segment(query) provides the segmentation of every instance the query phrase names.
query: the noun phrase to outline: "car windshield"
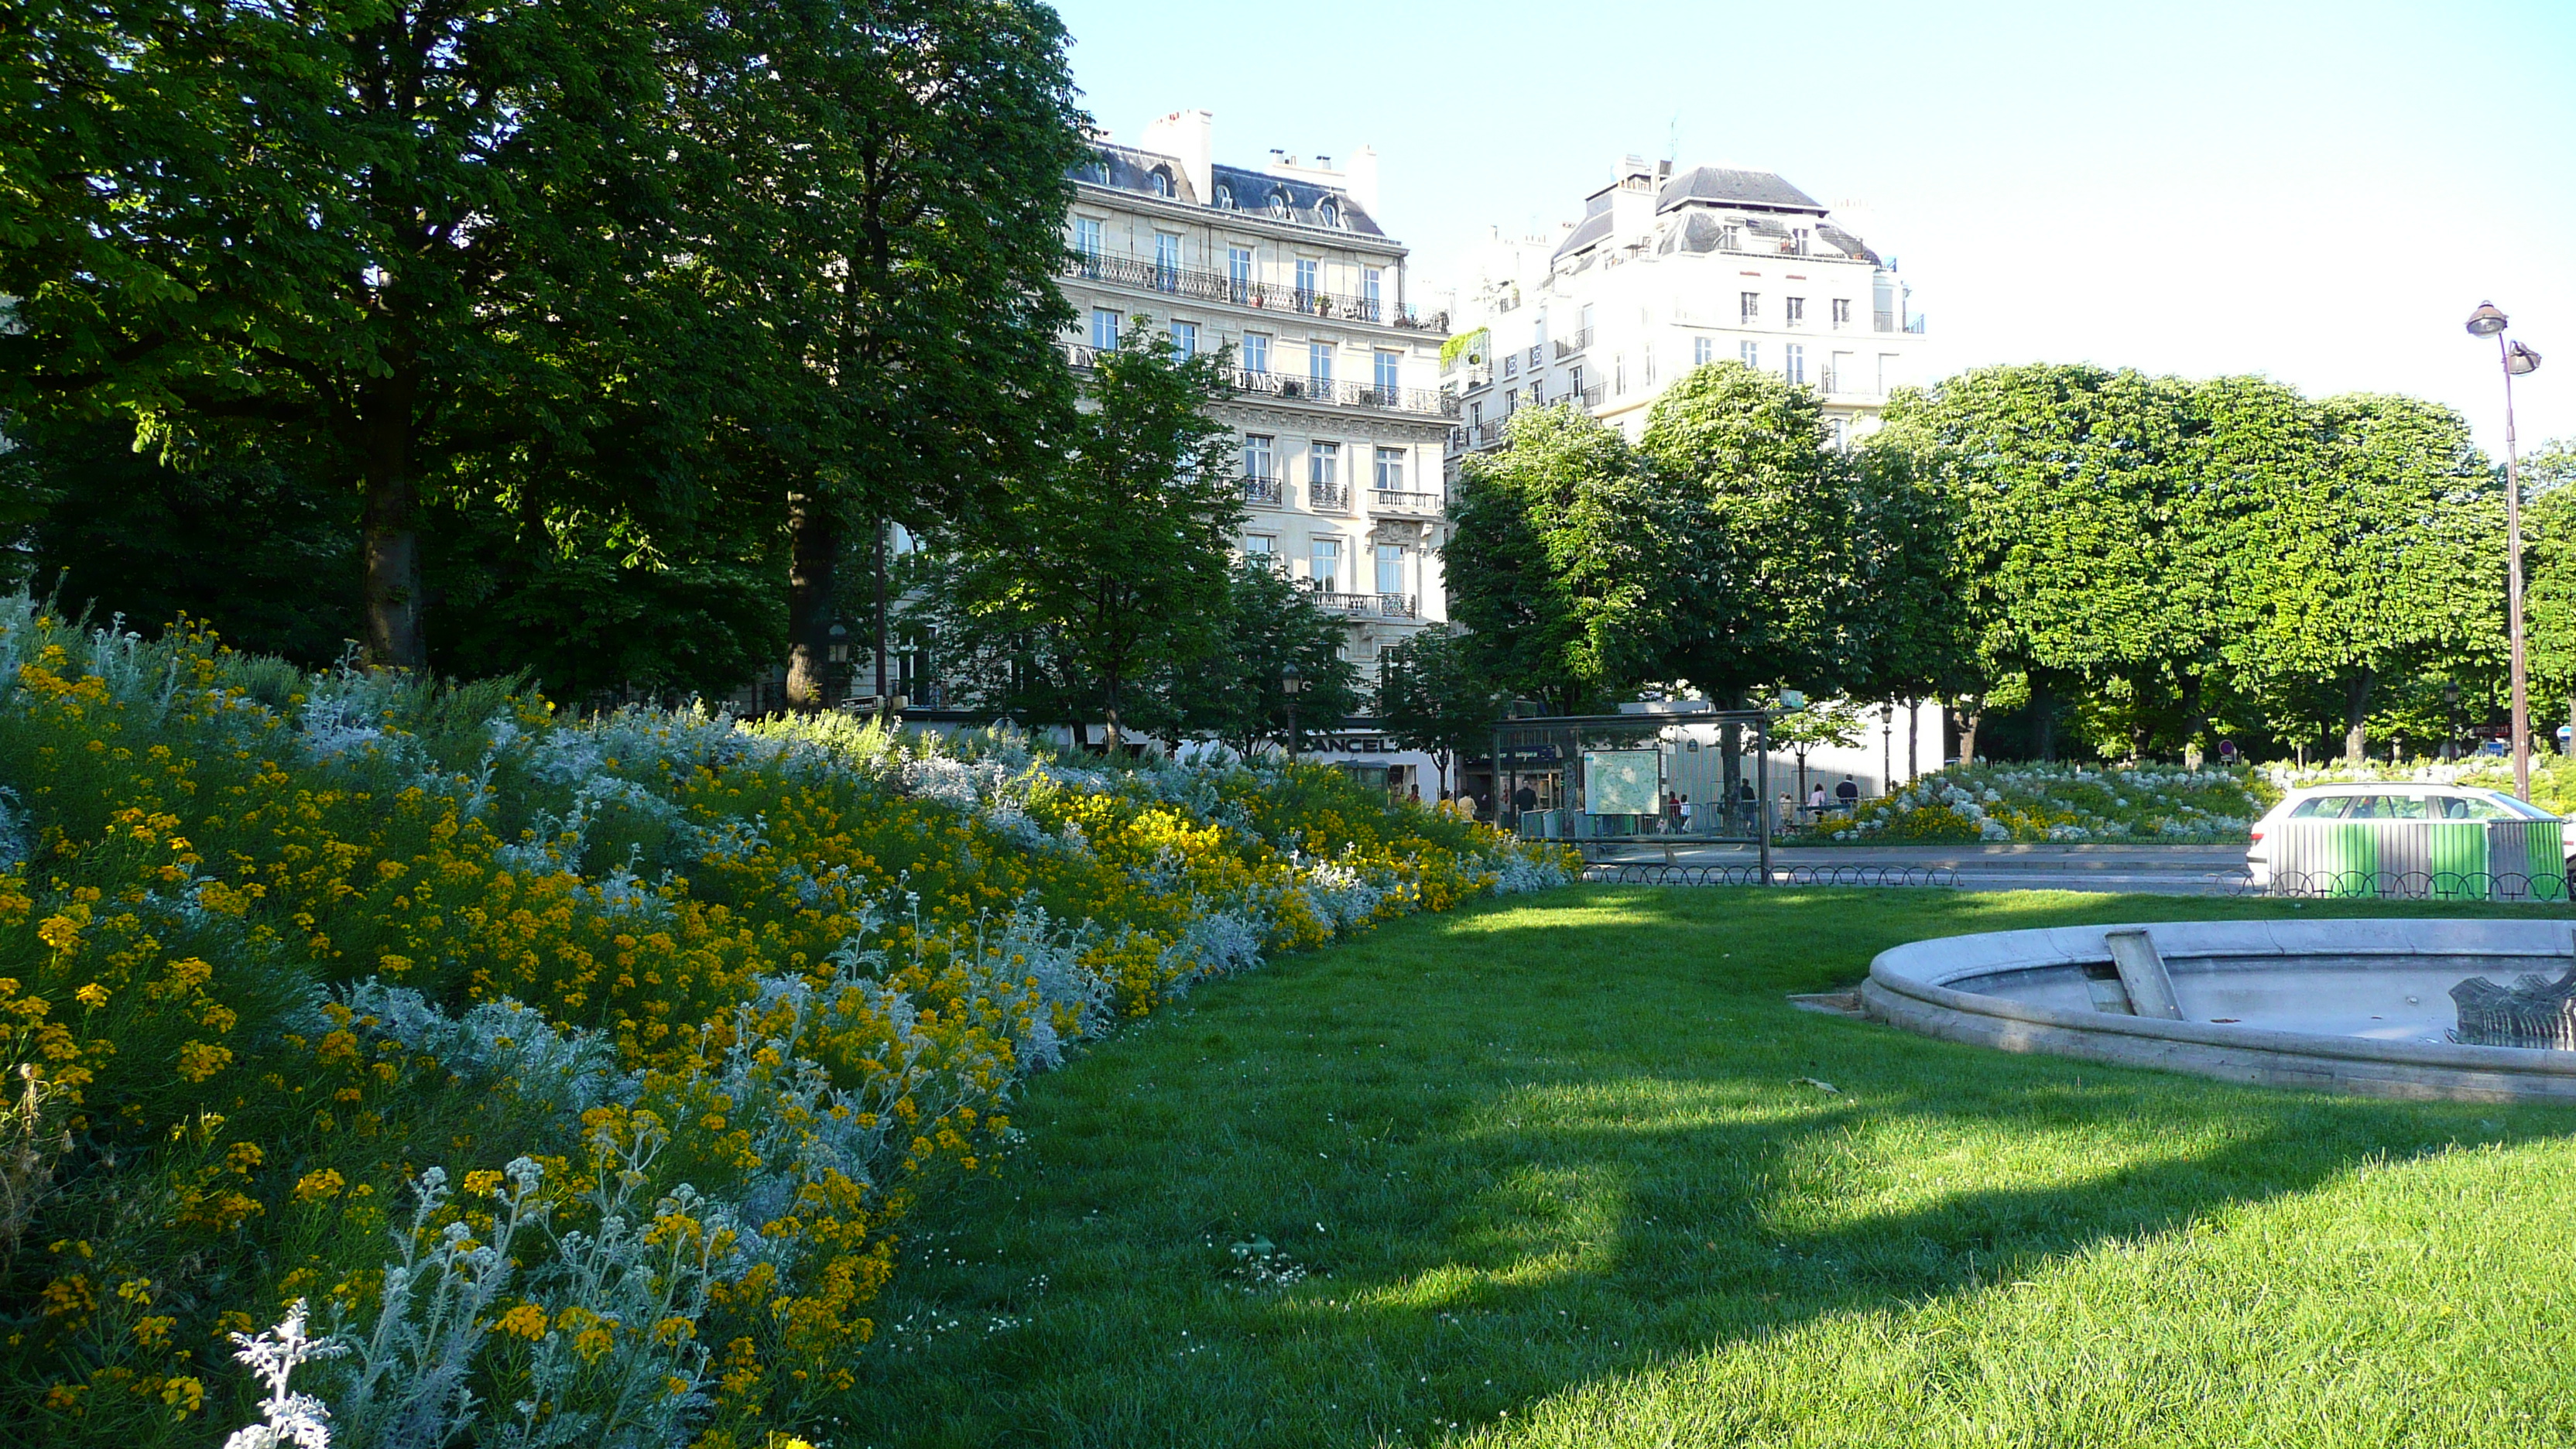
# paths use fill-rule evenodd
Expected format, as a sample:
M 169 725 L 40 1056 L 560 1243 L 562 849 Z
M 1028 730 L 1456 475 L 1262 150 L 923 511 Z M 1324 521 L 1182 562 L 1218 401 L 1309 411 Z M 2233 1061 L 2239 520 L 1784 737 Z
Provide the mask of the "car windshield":
M 2479 797 L 2510 815 L 2530 819 L 2556 819 L 2552 813 L 2539 807 L 2500 793 L 2490 793 Z M 2487 818 L 2507 818 L 2504 814 Z

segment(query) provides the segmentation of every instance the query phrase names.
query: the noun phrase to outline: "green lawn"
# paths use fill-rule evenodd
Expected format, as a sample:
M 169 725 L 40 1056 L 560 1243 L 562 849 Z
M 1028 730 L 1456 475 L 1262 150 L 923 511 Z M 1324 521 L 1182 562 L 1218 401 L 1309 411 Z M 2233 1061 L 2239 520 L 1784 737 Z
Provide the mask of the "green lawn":
M 2073 922 L 2297 913 L 2275 903 L 2033 894 L 1580 889 L 1387 926 L 1366 940 L 1223 983 L 1031 1086 L 1016 1115 L 1030 1141 L 998 1174 L 943 1195 L 917 1219 L 844 1421 L 817 1426 L 832 1445 L 1094 1445 L 2289 1444 L 2576 1444 L 2576 1310 L 2565 1243 L 2576 1214 L 2576 1111 L 2330 1098 L 1977 1050 L 1791 1009 L 1785 994 L 1853 984 L 1883 946 L 1931 935 Z M 2311 902 L 2308 914 L 2424 913 Z

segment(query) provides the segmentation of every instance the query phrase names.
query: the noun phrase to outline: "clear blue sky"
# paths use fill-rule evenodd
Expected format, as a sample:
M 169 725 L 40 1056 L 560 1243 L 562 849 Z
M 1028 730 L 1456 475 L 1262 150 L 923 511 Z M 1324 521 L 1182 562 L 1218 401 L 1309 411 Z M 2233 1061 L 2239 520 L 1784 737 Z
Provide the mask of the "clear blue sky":
M 2523 444 L 2576 435 L 2576 0 L 2425 0 L 2421 3 L 1833 3 L 1583 0 L 1196 6 L 1138 0 L 1061 0 L 1088 109 L 1124 141 L 1155 115 L 1190 106 L 1214 112 L 1218 159 L 1254 165 L 1272 148 L 1344 157 L 1366 142 L 1381 154 L 1384 225 L 1413 247 L 1417 294 L 1460 279 L 1464 257 L 1491 224 L 1517 231 L 1572 218 L 1621 153 L 1773 169 L 1824 202 L 1868 202 L 1873 247 L 1898 257 L 1929 324 L 1936 370 L 2000 361 L 2077 360 L 2183 374 L 2259 372 L 2315 392 L 2406 391 L 2459 406 L 2492 452 L 2503 443 L 2496 356 L 2460 329 L 2479 300 L 2493 298 L 2548 364 L 2516 389 Z

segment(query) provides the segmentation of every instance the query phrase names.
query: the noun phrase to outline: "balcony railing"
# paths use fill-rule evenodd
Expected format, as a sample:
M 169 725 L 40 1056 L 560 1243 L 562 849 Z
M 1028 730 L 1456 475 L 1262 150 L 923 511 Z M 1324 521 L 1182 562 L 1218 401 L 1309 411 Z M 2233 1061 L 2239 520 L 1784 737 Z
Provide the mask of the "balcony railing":
M 1417 515 L 1436 515 L 1443 509 L 1444 496 L 1435 492 L 1399 490 L 1379 488 L 1372 491 L 1371 504 L 1373 511 Z
M 1349 503 L 1349 486 L 1340 482 L 1322 481 L 1310 481 L 1308 485 L 1309 508 L 1319 511 L 1338 511 L 1346 509 Z
M 1282 503 L 1282 482 L 1279 478 L 1248 475 L 1242 479 L 1245 501 L 1250 504 L 1278 506 Z
M 1592 408 L 1600 406 L 1605 395 L 1605 384 L 1596 384 L 1578 391 L 1581 407 Z
M 1554 345 L 1554 356 L 1560 360 L 1579 355 L 1591 345 L 1595 330 L 1585 327 L 1570 338 L 1555 340 Z
M 1238 393 L 1429 417 L 1456 417 L 1460 409 L 1459 399 L 1438 389 L 1369 387 L 1357 383 L 1238 368 L 1226 371 L 1227 380 Z M 1086 344 L 1064 344 L 1068 365 L 1077 371 L 1090 371 L 1102 349 Z
M 1378 617 L 1398 619 L 1419 618 L 1418 601 L 1415 595 L 1394 593 L 1345 593 L 1317 588 L 1309 595 L 1322 610 L 1357 617 Z
M 1277 285 L 1201 269 L 1165 265 L 1142 259 L 1077 253 L 1068 258 L 1064 271 L 1067 276 L 1163 293 L 1181 298 L 1327 318 L 1362 320 L 1404 329 L 1448 332 L 1447 312 L 1423 314 L 1397 303 L 1306 288 Z
M 1922 335 L 1926 332 L 1926 318 L 1919 314 L 1901 321 L 1893 311 L 1874 311 L 1873 316 L 1873 330 L 1882 333 L 1904 333 Z

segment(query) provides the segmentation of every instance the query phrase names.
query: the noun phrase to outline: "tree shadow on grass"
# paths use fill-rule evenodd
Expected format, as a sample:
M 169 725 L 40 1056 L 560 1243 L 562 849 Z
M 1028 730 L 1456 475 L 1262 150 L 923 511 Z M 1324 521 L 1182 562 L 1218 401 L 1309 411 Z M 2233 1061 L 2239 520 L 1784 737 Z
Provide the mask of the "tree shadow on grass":
M 2228 1211 L 2306 1193 L 2364 1163 L 2473 1140 L 2559 1136 L 2574 1119 L 2563 1111 L 2330 1099 L 1961 1047 L 1787 1010 L 1773 975 L 1833 965 L 1755 960 L 1739 973 L 1654 969 L 1631 938 L 1567 945 L 1553 926 L 1471 919 L 1340 952 L 1234 987 L 1076 1067 L 1032 1096 L 1033 1157 L 933 1208 L 888 1310 L 897 1323 L 866 1366 L 851 1443 L 1415 1444 L 1588 1384 L 1852 1311 L 1913 1310 L 2023 1277 L 2101 1244 L 2169 1234 Z M 1775 941 L 1831 930 L 1846 981 L 1902 919 L 1827 896 L 1755 912 Z M 2140 916 L 2135 903 L 2087 902 L 2004 921 L 1981 909 L 1916 914 L 1912 934 Z M 1745 939 L 1746 922 L 1621 901 L 1648 939 Z M 1497 981 L 1493 952 L 1518 933 L 1536 940 Z M 1231 1245 L 1268 1243 L 1267 1281 Z

